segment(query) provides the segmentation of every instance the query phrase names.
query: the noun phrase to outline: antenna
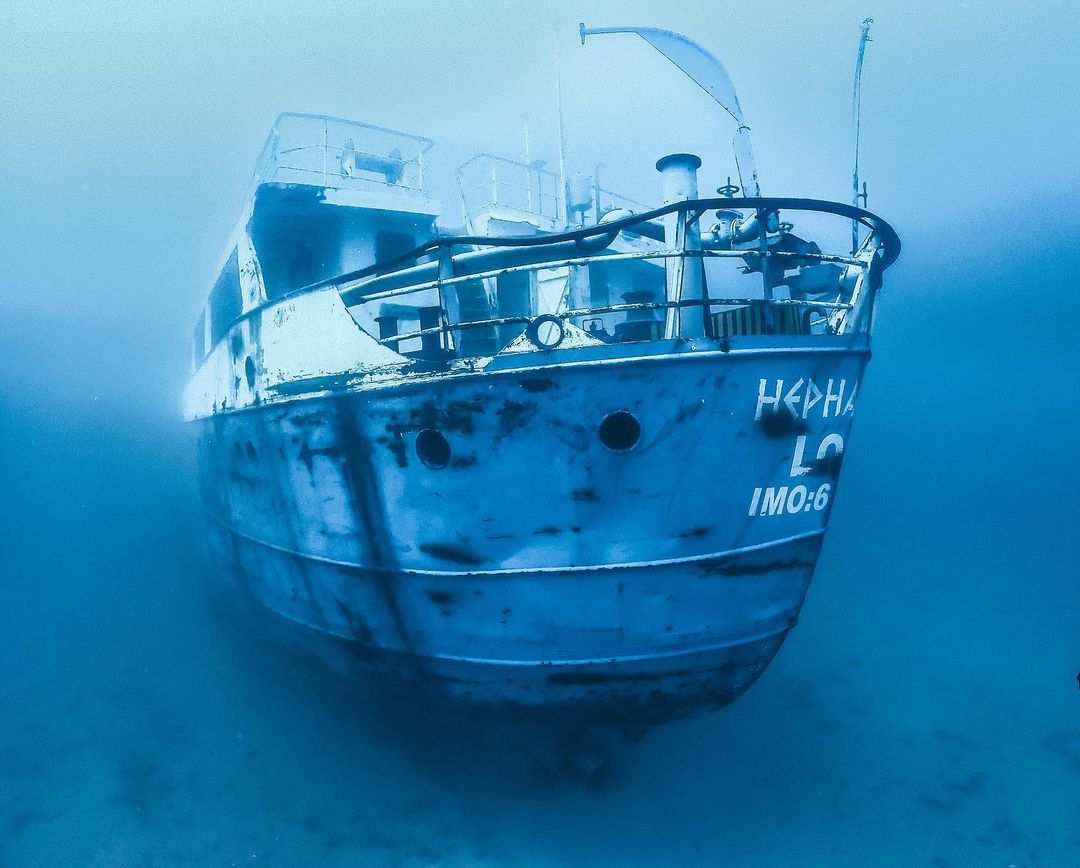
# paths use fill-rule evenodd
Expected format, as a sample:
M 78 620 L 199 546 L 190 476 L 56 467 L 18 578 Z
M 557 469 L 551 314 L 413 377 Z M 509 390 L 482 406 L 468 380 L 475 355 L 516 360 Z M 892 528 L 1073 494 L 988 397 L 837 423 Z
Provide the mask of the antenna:
M 528 210 L 532 211 L 534 206 L 533 191 L 533 174 L 534 165 L 532 159 L 530 136 L 530 120 L 535 116 L 530 112 L 526 112 L 520 115 L 523 124 L 524 138 L 523 143 L 527 205 Z M 542 211 L 542 201 L 539 207 Z
M 532 159 L 530 137 L 530 122 L 534 117 L 532 112 L 526 111 L 519 116 L 523 123 L 523 150 L 524 162 L 527 167 L 530 166 Z
M 869 35 L 870 26 L 875 22 L 872 18 L 866 18 L 861 24 L 854 79 L 852 110 L 852 118 L 854 142 L 853 187 L 852 205 L 858 208 L 861 198 L 864 208 L 868 198 L 864 181 L 860 193 L 859 158 L 861 111 L 861 82 L 866 42 L 872 41 Z M 858 249 L 858 222 L 852 220 L 852 253 Z
M 554 0 L 555 17 L 554 22 L 554 49 L 555 83 L 557 112 L 556 121 L 557 143 L 557 152 L 560 184 L 559 195 L 563 203 L 563 220 L 569 223 L 569 213 L 567 195 L 567 187 L 563 117 L 563 107 L 561 87 L 561 70 L 559 54 L 559 37 L 560 31 L 559 0 Z M 558 211 L 557 205 L 560 199 L 556 199 L 556 215 Z
M 681 34 L 656 28 L 619 26 L 615 27 L 586 27 L 584 23 L 579 23 L 579 33 L 583 46 L 587 36 L 615 33 L 633 33 L 645 40 L 713 98 L 738 124 L 735 140 L 736 162 L 744 192 L 749 191 L 752 196 L 761 196 L 749 138 L 749 128 L 746 124 L 733 84 L 726 70 L 718 59 L 700 45 Z

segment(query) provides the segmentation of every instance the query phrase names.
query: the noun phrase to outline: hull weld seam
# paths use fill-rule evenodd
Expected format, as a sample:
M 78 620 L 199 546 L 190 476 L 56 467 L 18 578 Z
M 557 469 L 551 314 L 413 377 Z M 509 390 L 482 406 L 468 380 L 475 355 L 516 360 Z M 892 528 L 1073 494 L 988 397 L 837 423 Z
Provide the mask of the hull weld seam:
M 454 663 L 510 667 L 555 669 L 562 667 L 605 665 L 619 665 L 638 662 L 668 660 L 718 651 L 769 639 L 787 633 L 795 624 L 795 618 L 790 619 L 783 626 L 763 631 L 734 635 L 726 640 L 688 648 L 673 649 L 655 653 L 591 658 L 526 660 L 516 659 L 480 658 L 438 653 L 419 653 L 413 650 L 397 649 L 383 645 L 360 642 L 353 636 L 330 629 L 293 616 L 265 603 L 259 603 L 270 613 L 298 626 L 350 644 L 360 644 L 379 652 L 422 657 L 432 660 Z
M 229 533 L 256 545 L 274 550 L 291 557 L 349 570 L 385 574 L 464 578 L 488 576 L 518 576 L 536 574 L 604 572 L 692 564 L 725 559 L 778 547 L 792 543 L 824 536 L 825 529 L 821 528 L 777 539 L 715 553 L 649 561 L 594 565 L 549 566 L 526 568 L 509 568 L 460 571 L 419 569 L 402 567 L 390 570 L 301 552 L 248 535 L 207 510 L 206 516 L 224 528 Z

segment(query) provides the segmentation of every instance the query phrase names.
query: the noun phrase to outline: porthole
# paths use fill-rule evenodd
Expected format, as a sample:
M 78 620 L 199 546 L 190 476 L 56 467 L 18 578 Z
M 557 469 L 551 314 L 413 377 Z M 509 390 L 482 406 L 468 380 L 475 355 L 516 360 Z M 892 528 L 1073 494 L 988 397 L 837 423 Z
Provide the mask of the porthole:
M 423 429 L 417 435 L 415 445 L 417 455 L 426 466 L 433 469 L 441 469 L 446 467 L 449 463 L 451 455 L 450 445 L 445 436 L 435 429 Z
M 631 450 L 639 441 L 641 434 L 641 425 L 635 416 L 627 411 L 620 410 L 607 415 L 601 422 L 597 430 L 598 437 L 603 445 L 614 452 L 625 452 Z

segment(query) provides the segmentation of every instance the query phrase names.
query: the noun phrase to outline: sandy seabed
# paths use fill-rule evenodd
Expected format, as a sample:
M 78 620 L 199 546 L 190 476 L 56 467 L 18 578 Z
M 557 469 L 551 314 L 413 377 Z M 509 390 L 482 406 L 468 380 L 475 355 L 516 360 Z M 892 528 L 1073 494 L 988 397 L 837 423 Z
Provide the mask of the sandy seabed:
M 881 335 L 865 386 L 823 555 L 801 620 L 770 669 L 745 697 L 721 712 L 652 730 L 640 742 L 615 745 L 607 777 L 590 785 L 562 769 L 535 731 L 506 724 L 457 721 L 422 708 L 405 715 L 268 647 L 237 625 L 214 595 L 213 567 L 201 561 L 184 430 L 152 400 L 139 404 L 121 378 L 97 377 L 68 364 L 61 384 L 16 366 L 0 379 L 5 463 L 0 741 L 0 864 L 7 865 L 715 865 L 1063 865 L 1080 863 L 1080 615 L 1075 524 L 1066 508 L 1071 483 L 1057 470 L 1078 424 L 1046 426 L 1031 406 L 1005 416 L 985 412 L 996 395 L 1022 395 L 1026 372 L 1003 365 L 986 374 L 980 344 L 910 347 L 902 326 Z M 881 320 L 904 316 L 885 296 Z

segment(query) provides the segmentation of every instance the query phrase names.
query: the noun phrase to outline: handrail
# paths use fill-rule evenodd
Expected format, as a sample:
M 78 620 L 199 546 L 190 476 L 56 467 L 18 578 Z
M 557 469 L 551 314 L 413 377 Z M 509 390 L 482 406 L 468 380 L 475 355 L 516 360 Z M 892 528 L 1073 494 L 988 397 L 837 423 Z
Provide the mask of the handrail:
M 800 299 L 681 299 L 677 301 L 668 301 L 629 303 L 562 311 L 549 314 L 561 320 L 609 313 L 694 307 L 711 308 L 715 306 L 727 307 L 742 306 L 752 302 L 778 306 L 793 306 L 836 311 L 852 309 L 853 304 L 838 302 L 823 302 Z M 377 339 L 380 344 L 389 345 L 422 337 L 428 335 L 508 324 L 528 324 L 535 317 L 522 315 L 488 319 L 451 322 Z
M 765 299 L 682 297 L 681 291 L 671 292 L 672 262 L 715 257 L 742 258 L 765 279 L 764 260 L 785 260 L 802 265 L 829 263 L 858 268 L 863 274 L 855 283 L 854 293 L 872 269 L 882 270 L 897 259 L 901 243 L 890 225 L 870 212 L 854 206 L 819 200 L 758 197 L 735 200 L 725 197 L 674 202 L 639 215 L 632 214 L 592 226 L 544 236 L 502 237 L 457 236 L 434 239 L 399 257 L 323 282 L 336 288 L 347 307 L 433 290 L 441 293 L 450 286 L 491 279 L 513 273 L 625 260 L 661 260 L 668 263 L 668 296 L 665 300 L 578 308 L 553 313 L 560 320 L 616 313 L 666 311 L 664 335 L 681 334 L 681 313 L 685 308 L 700 307 L 703 316 L 711 316 L 714 308 L 764 303 L 770 310 L 788 304 L 825 313 L 834 330 L 841 330 L 849 312 L 857 309 L 854 295 L 846 300 L 774 299 L 766 286 Z M 766 239 L 767 217 L 783 209 L 820 212 L 847 218 L 869 230 L 862 249 L 850 255 L 792 250 L 768 250 Z M 719 246 L 687 249 L 683 228 L 713 210 L 752 212 L 760 229 L 757 247 Z M 619 232 L 674 214 L 679 218 L 675 236 L 661 249 L 617 253 L 606 249 Z M 397 349 L 401 342 L 434 335 L 450 336 L 453 332 L 531 321 L 531 315 L 448 321 L 444 311 L 437 325 L 423 325 L 419 330 L 382 336 L 379 342 Z M 455 256 L 452 248 L 467 245 L 475 249 Z M 676 265 L 676 284 L 681 287 L 681 267 Z
M 353 302 L 347 295 L 351 290 L 340 288 L 347 305 L 373 302 L 430 289 L 491 278 L 507 274 L 587 264 L 601 260 L 605 262 L 633 260 L 646 260 L 688 257 L 693 258 L 744 258 L 748 255 L 759 256 L 756 250 L 726 250 L 704 249 L 700 250 L 657 250 L 620 253 L 594 253 L 588 255 L 514 265 L 508 265 L 484 271 L 427 280 L 366 294 Z M 784 259 L 803 260 L 857 266 L 866 266 L 864 262 L 849 255 L 784 251 L 772 251 L 767 256 Z
M 427 137 L 392 128 L 326 114 L 295 112 L 281 112 L 276 116 L 271 129 L 272 133 L 278 131 L 280 127 L 292 122 L 314 121 L 339 124 L 345 127 L 363 129 L 386 134 L 417 142 L 422 144 L 424 153 L 429 150 L 435 145 L 435 141 Z
M 345 149 L 343 145 L 347 138 L 358 136 L 361 142 L 369 141 L 373 136 L 387 142 L 387 153 L 395 146 L 403 152 L 398 158 L 402 166 L 408 166 L 415 176 L 413 183 L 392 185 L 414 192 L 424 192 L 424 156 L 434 145 L 434 141 L 428 138 L 381 126 L 326 115 L 295 113 L 283 113 L 278 115 L 260 151 L 253 175 L 253 183 L 257 184 L 274 179 L 279 171 L 309 173 L 337 179 L 344 177 L 355 182 L 373 180 L 362 176 L 344 176 L 329 169 L 328 160 L 333 156 L 340 156 L 347 150 L 354 150 L 358 153 L 384 158 L 386 154 L 366 151 L 362 143 L 360 148 Z M 322 166 L 287 165 L 281 161 L 290 156 L 302 158 L 310 153 L 322 154 Z
M 733 199 L 724 197 L 682 201 L 645 212 L 594 226 L 546 236 L 448 236 L 432 240 L 406 253 L 367 267 L 302 286 L 250 308 L 238 316 L 234 322 L 243 321 L 274 305 L 329 287 L 340 288 L 345 284 L 372 275 L 389 271 L 391 266 L 411 261 L 453 246 L 525 247 L 579 240 L 633 227 L 677 211 L 740 210 L 770 210 L 779 209 L 813 211 L 833 214 L 856 221 L 879 235 L 883 251 L 881 267 L 886 268 L 895 261 L 901 249 L 900 240 L 891 225 L 873 213 L 855 206 L 815 199 L 763 197 Z M 765 254 L 772 257 L 790 255 L 780 250 Z M 757 252 L 739 250 L 727 255 L 740 255 Z M 796 254 L 803 258 L 812 258 L 813 254 Z M 480 275 L 468 275 L 469 279 L 479 279 Z M 720 254 L 724 251 L 709 251 L 710 254 Z
M 557 220 L 562 210 L 562 196 L 559 192 L 559 175 L 545 167 L 544 161 L 524 162 L 483 152 L 475 155 L 460 165 L 455 172 L 460 192 L 464 220 L 468 226 L 472 218 L 486 210 L 499 206 L 525 212 L 549 220 Z M 509 190 L 523 197 L 524 203 L 512 205 L 499 195 Z M 466 191 L 465 184 L 475 178 L 478 182 Z
M 366 277 L 391 271 L 393 266 L 417 260 L 424 256 L 460 246 L 483 247 L 529 247 L 581 241 L 599 235 L 607 235 L 675 213 L 695 212 L 699 216 L 709 210 L 750 210 L 761 212 L 784 210 L 809 211 L 832 214 L 859 222 L 880 239 L 882 250 L 881 268 L 889 267 L 899 255 L 902 243 L 890 224 L 871 212 L 855 206 L 825 200 L 781 197 L 747 197 L 739 199 L 718 197 L 674 202 L 648 211 L 588 227 L 542 236 L 509 236 L 495 237 L 464 235 L 435 238 L 399 256 L 302 287 L 297 293 L 332 287 L 338 288 Z
M 481 152 L 474 155 L 459 166 L 456 173 L 459 175 L 463 174 L 465 169 L 476 163 L 486 160 L 528 171 L 535 171 L 549 176 L 553 179 L 557 179 L 557 174 L 551 170 L 542 167 L 536 168 L 527 163 L 509 158 L 485 152 Z

